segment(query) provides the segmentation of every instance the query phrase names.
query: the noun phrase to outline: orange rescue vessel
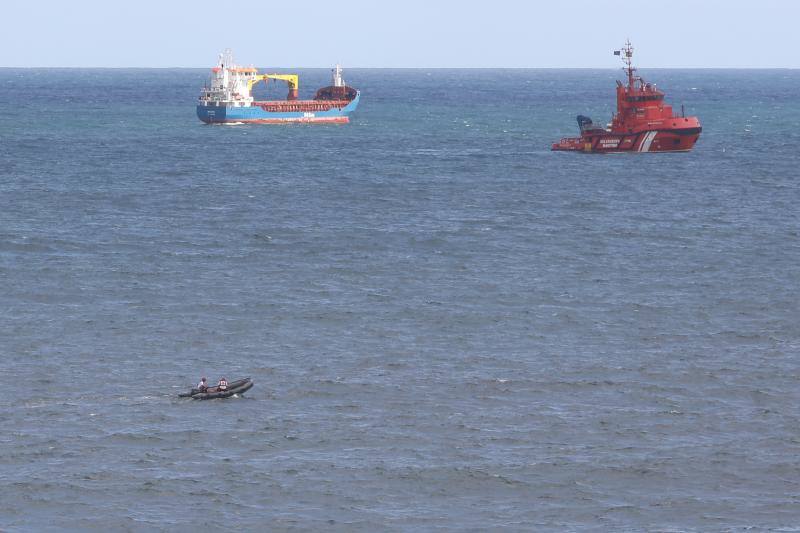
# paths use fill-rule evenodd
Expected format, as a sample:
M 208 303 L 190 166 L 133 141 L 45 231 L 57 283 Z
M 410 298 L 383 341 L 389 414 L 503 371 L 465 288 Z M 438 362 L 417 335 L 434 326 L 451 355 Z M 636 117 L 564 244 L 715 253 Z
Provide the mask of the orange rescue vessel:
M 617 80 L 617 112 L 613 115 L 612 122 L 606 127 L 593 123 L 590 118 L 580 115 L 576 118 L 580 129 L 580 137 L 564 138 L 551 146 L 553 151 L 576 151 L 592 153 L 639 152 L 678 152 L 691 150 L 698 138 L 702 130 L 699 119 L 693 116 L 686 117 L 682 109 L 681 116 L 673 114 L 672 106 L 664 103 L 664 93 L 635 74 L 636 70 L 632 65 L 633 48 L 629 40 L 623 49 L 613 53 L 622 56 L 628 80 L 627 86 Z

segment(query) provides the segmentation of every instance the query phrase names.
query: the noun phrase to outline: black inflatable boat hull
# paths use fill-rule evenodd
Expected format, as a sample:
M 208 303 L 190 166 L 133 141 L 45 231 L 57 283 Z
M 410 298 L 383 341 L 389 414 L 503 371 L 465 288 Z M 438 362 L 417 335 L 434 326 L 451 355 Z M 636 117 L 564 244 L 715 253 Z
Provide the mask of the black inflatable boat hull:
M 234 388 L 229 387 L 226 391 L 206 393 L 199 393 L 191 396 L 192 399 L 203 400 L 223 398 L 227 398 L 238 394 L 242 394 L 254 386 L 252 381 L 247 381 L 246 383 L 238 387 Z

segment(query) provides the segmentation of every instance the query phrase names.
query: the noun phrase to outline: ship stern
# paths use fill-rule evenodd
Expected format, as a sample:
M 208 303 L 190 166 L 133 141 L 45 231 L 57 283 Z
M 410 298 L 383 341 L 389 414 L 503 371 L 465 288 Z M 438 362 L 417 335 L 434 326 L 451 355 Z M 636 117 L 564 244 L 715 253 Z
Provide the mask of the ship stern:
M 224 123 L 226 119 L 226 106 L 219 106 L 197 105 L 196 108 L 197 117 L 203 122 L 207 124 L 218 123 Z

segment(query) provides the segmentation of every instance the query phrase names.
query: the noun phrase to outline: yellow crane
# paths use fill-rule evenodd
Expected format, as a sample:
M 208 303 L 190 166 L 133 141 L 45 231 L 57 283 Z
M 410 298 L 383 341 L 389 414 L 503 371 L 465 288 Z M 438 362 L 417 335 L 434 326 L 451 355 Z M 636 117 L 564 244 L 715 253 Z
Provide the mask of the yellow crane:
M 286 81 L 289 89 L 287 100 L 295 100 L 298 98 L 299 76 L 294 74 L 262 74 L 256 76 L 248 81 L 248 94 L 252 94 L 252 89 L 255 84 L 262 80 L 266 83 L 269 79 Z

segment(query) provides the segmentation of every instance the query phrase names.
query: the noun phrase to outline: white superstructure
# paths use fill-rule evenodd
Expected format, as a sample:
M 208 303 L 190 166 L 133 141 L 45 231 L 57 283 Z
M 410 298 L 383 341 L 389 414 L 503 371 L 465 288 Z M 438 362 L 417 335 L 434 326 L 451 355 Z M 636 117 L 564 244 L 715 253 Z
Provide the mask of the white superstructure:
M 252 105 L 253 101 L 250 89 L 250 82 L 257 77 L 257 69 L 253 67 L 241 67 L 235 63 L 231 49 L 227 49 L 219 55 L 218 65 L 212 69 L 212 75 L 209 86 L 203 88 L 199 99 L 200 105 L 215 106 L 227 106 L 240 107 Z

